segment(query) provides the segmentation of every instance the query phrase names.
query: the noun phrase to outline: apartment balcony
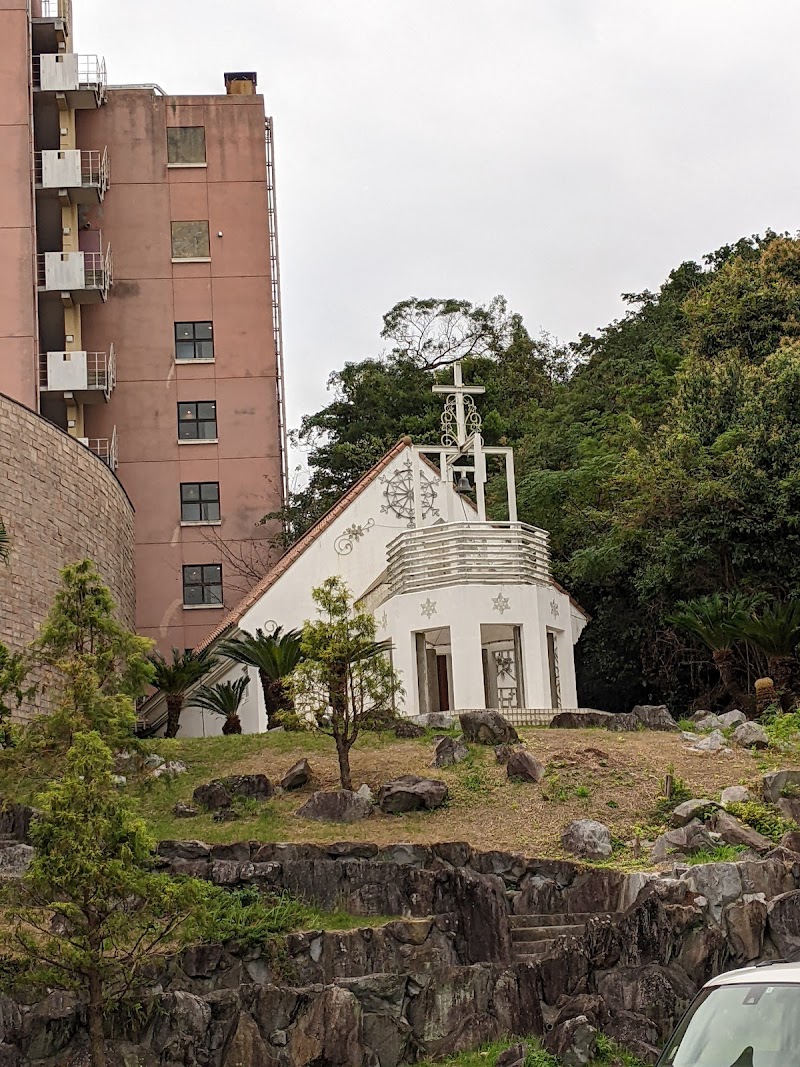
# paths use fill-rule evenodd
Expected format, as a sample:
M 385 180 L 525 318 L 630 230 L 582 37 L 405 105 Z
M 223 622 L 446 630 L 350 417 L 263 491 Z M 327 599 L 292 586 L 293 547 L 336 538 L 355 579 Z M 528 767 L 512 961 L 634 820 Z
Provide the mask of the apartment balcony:
M 64 351 L 50 351 L 43 355 L 40 368 L 40 388 L 43 392 L 56 393 L 74 398 L 80 404 L 108 402 L 116 382 L 116 365 L 113 344 L 108 352 Z
M 32 67 L 34 95 L 40 97 L 51 97 L 56 100 L 63 100 L 67 107 L 75 109 L 91 109 L 101 106 L 105 99 L 107 81 L 105 60 L 95 55 L 70 53 L 34 55 Z
M 35 189 L 38 198 L 58 198 L 62 206 L 73 204 L 99 204 L 103 199 L 109 183 L 109 165 L 107 148 L 100 150 L 49 150 L 39 151 L 34 154 Z
M 95 303 L 106 300 L 113 276 L 113 264 L 110 245 L 103 251 L 49 252 L 37 254 L 37 287 L 41 297 L 59 297 L 65 305 Z
M 115 426 L 112 431 L 112 436 L 107 438 L 79 438 L 80 442 L 90 449 L 96 455 L 113 471 L 117 471 L 118 461 L 117 430 Z
M 461 522 L 440 524 L 402 533 L 387 546 L 388 582 L 392 596 L 455 585 L 476 584 L 503 585 L 544 583 L 550 580 L 548 537 L 546 532 L 520 522 L 474 523 Z
M 31 13 L 32 42 L 34 54 L 66 52 L 72 28 L 72 0 L 32 0 Z

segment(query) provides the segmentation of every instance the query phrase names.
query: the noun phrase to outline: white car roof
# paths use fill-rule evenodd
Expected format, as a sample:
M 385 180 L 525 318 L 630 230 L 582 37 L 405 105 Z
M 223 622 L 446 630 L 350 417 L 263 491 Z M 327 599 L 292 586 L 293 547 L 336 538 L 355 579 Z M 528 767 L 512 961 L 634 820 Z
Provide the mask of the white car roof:
M 721 986 L 756 983 L 771 984 L 779 983 L 790 984 L 800 984 L 800 963 L 773 963 L 739 969 L 721 974 L 707 982 L 704 988 L 711 988 Z

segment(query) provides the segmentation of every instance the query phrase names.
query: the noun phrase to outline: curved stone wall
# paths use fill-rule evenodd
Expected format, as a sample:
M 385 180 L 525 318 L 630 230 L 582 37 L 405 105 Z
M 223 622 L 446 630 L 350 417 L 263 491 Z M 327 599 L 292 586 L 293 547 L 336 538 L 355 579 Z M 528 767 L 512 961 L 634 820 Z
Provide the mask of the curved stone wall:
M 96 563 L 116 602 L 120 621 L 131 628 L 135 625 L 134 544 L 134 510 L 120 483 L 106 465 L 78 441 L 27 408 L 0 393 L 0 516 L 11 538 L 11 554 L 7 565 L 0 564 L 0 641 L 17 650 L 33 638 L 48 611 L 58 584 L 59 571 L 66 565 L 89 557 Z M 46 698 L 37 705 L 47 711 Z

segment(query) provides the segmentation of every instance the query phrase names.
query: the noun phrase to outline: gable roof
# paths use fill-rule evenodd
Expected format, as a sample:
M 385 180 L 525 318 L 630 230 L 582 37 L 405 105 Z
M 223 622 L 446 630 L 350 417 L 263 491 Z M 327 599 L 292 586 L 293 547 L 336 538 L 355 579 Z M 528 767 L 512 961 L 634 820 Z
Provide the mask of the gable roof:
M 304 553 L 317 539 L 326 530 L 335 522 L 368 485 L 372 483 L 390 463 L 412 444 L 411 437 L 402 438 L 369 470 L 326 512 L 295 542 L 269 571 L 198 645 L 196 650 L 201 651 L 207 648 L 226 632 L 236 626 L 245 614 Z

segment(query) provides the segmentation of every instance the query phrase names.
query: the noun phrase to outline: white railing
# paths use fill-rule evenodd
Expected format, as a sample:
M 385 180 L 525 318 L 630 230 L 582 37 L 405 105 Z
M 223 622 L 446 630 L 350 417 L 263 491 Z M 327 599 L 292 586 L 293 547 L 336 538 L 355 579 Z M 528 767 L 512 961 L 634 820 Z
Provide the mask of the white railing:
M 39 0 L 39 4 L 34 3 L 33 8 L 33 17 L 39 17 L 47 19 L 61 19 L 65 21 L 69 27 L 72 22 L 72 0 Z M 37 15 L 37 5 L 41 13 Z
M 80 440 L 105 463 L 112 471 L 116 471 L 118 464 L 117 430 L 115 426 L 112 431 L 112 436 L 108 438 L 81 438 Z
M 94 54 L 61 53 L 57 55 L 46 54 L 32 57 L 32 67 L 33 89 L 45 92 L 65 93 L 86 90 L 93 91 L 98 105 L 105 100 L 107 85 L 107 75 L 105 59 Z
M 103 300 L 107 297 L 109 289 L 113 281 L 113 260 L 111 247 L 107 246 L 105 251 L 51 252 L 37 253 L 37 287 L 42 291 L 63 291 L 90 290 L 99 291 Z
M 550 581 L 548 537 L 546 532 L 523 523 L 500 522 L 496 523 L 462 522 L 442 524 L 404 532 L 392 541 L 387 548 L 389 586 L 393 594 L 397 595 L 439 587 L 463 584 L 532 584 Z
M 44 390 L 71 392 L 86 390 L 95 390 L 102 391 L 108 401 L 116 383 L 116 361 L 114 347 L 111 344 L 109 352 L 104 352 L 42 353 L 40 359 L 40 387 Z M 72 361 L 78 368 L 76 373 L 64 375 L 62 362 L 68 355 L 72 355 Z M 53 366 L 52 372 L 47 365 L 52 362 Z
M 101 199 L 108 187 L 110 171 L 107 147 L 100 150 L 52 150 L 38 151 L 34 153 L 34 173 L 36 186 L 43 187 L 46 180 L 48 188 L 63 187 L 64 181 L 59 173 L 66 158 L 74 154 L 79 156 L 74 175 L 70 174 L 70 180 L 79 179 L 80 187 L 95 187 L 99 190 Z M 48 161 L 52 170 L 49 175 L 44 164 Z

